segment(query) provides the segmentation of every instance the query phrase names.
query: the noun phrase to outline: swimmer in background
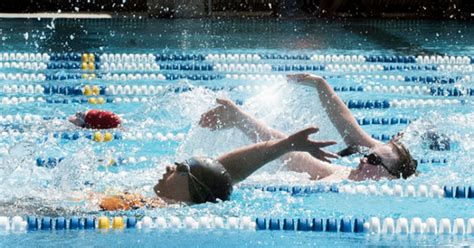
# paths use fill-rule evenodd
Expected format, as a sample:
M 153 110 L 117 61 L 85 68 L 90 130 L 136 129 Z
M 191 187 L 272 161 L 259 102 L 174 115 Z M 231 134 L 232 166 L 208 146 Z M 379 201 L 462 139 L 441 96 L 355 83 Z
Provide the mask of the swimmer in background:
M 319 96 L 320 101 L 327 114 L 348 147 L 339 152 L 339 156 L 346 156 L 357 153 L 363 155 L 360 159 L 358 166 L 354 169 L 344 166 L 334 165 L 323 159 L 318 158 L 304 152 L 290 152 L 279 159 L 285 163 L 288 169 L 298 172 L 304 172 L 309 174 L 312 180 L 329 181 L 333 182 L 347 179 L 356 181 L 371 180 L 408 178 L 416 173 L 417 163 L 410 154 L 408 150 L 400 141 L 401 135 L 397 136 L 385 144 L 373 138 L 362 129 L 348 108 L 324 78 L 315 75 L 307 74 L 288 75 L 288 81 L 313 88 Z M 230 100 L 224 99 L 217 99 L 219 106 L 202 115 L 200 122 L 201 126 L 214 130 L 230 128 L 239 128 L 252 142 L 268 141 L 287 137 L 283 132 L 273 129 L 242 110 Z
M 158 198 L 148 198 L 138 194 L 125 193 L 108 196 L 102 195 L 94 195 L 88 199 L 98 203 L 101 209 L 110 211 L 135 209 L 145 207 L 149 208 L 164 207 L 167 203 L 180 202 L 195 204 L 228 200 L 232 192 L 233 185 L 242 181 L 264 165 L 290 152 L 305 152 L 321 161 L 328 161 L 332 158 L 338 158 L 336 154 L 324 151 L 322 148 L 336 144 L 336 141 L 311 141 L 308 136 L 319 131 L 317 127 L 309 127 L 289 136 L 257 143 L 236 149 L 222 155 L 215 159 L 203 157 L 194 157 L 167 167 L 162 177 L 154 187 L 154 191 Z
M 103 110 L 92 109 L 87 111 L 82 112 L 78 112 L 74 115 L 69 117 L 67 120 L 77 126 L 84 128 L 97 129 L 107 129 L 118 128 L 121 124 L 121 120 L 119 116 L 112 112 Z

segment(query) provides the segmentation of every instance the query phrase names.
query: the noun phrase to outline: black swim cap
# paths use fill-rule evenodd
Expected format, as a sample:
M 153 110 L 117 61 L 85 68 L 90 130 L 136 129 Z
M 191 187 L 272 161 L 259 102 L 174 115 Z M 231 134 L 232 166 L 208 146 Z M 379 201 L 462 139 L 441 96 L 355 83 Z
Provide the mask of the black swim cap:
M 195 203 L 214 202 L 218 199 L 224 201 L 229 199 L 233 189 L 232 186 L 232 180 L 230 175 L 220 162 L 206 157 L 192 157 L 183 163 L 189 165 L 189 189 L 192 201 Z

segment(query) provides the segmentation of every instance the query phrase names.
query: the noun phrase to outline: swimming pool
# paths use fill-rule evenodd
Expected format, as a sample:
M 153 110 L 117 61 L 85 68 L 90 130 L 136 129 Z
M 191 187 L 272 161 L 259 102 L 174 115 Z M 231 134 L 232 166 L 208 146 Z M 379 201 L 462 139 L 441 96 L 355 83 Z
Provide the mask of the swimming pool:
M 95 217 L 95 229 L 101 216 L 134 216 L 143 221 L 143 216 L 153 217 L 152 229 L 147 221 L 140 223 L 143 229 L 78 230 L 1 231 L 1 242 L 20 245 L 34 242 L 41 246 L 63 244 L 98 245 L 111 243 L 155 245 L 159 242 L 172 245 L 217 246 L 216 239 L 224 239 L 227 245 L 338 245 L 423 245 L 470 244 L 474 242 L 469 219 L 474 217 L 473 199 L 467 197 L 474 180 L 471 163 L 472 107 L 472 25 L 466 22 L 372 21 L 333 22 L 319 21 L 225 20 L 143 20 L 135 21 L 113 20 L 2 20 L 0 67 L 2 107 L 1 119 L 1 216 L 37 216 L 39 223 L 51 223 L 43 217 L 51 217 L 55 230 L 58 217 L 65 217 L 67 223 L 75 216 L 82 218 Z M 241 133 L 232 130 L 213 132 L 195 126 L 201 114 L 213 106 L 216 96 L 227 96 L 264 121 L 288 133 L 312 124 L 320 125 L 321 131 L 315 138 L 341 140 L 329 123 L 311 90 L 287 84 L 282 75 L 303 71 L 325 76 L 351 109 L 365 130 L 378 139 L 385 140 L 408 127 L 410 147 L 420 163 L 420 175 L 407 181 L 322 184 L 308 180 L 306 175 L 285 171 L 279 163 L 269 164 L 235 190 L 231 200 L 223 203 L 126 212 L 103 213 L 91 202 L 74 200 L 86 191 L 112 192 L 126 189 L 152 195 L 152 184 L 161 176 L 166 164 L 195 155 L 215 156 L 236 147 L 249 143 Z M 108 109 L 120 114 L 125 121 L 125 130 L 110 131 L 111 141 L 93 142 L 108 134 L 80 130 L 64 124 L 64 119 L 75 112 L 93 107 Z M 425 146 L 417 133 L 431 129 L 449 136 L 452 141 L 449 149 L 432 150 Z M 287 231 L 292 227 L 296 230 L 307 219 L 322 223 L 323 231 Z M 373 225 L 366 233 L 353 233 L 356 220 L 363 219 Z M 428 218 L 435 218 L 437 232 L 446 232 L 448 218 L 450 234 L 430 234 L 431 229 L 417 230 L 418 226 L 434 227 Z M 355 167 L 355 157 L 333 162 Z M 340 228 L 351 219 L 351 233 Z M 412 234 L 389 234 L 405 228 Z M 88 63 L 83 67 L 82 61 L 86 56 Z M 464 197 L 457 197 L 463 190 Z

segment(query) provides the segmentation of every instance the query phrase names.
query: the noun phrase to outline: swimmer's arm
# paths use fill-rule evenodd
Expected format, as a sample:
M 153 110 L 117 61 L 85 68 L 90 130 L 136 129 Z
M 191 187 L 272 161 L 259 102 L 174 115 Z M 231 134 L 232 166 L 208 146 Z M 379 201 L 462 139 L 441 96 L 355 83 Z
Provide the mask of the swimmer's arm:
M 251 141 L 257 143 L 257 142 L 266 141 L 273 139 L 283 139 L 288 137 L 286 134 L 267 125 L 263 122 L 240 109 L 240 108 L 227 99 L 218 99 L 218 103 L 219 103 L 229 108 L 235 109 L 234 113 L 235 117 L 238 121 L 235 123 L 235 127 L 242 131 Z M 291 152 L 285 154 L 279 158 L 289 170 L 300 172 L 309 173 L 311 180 L 317 180 L 331 175 L 336 169 L 325 156 L 315 157 L 306 152 Z
M 288 75 L 289 80 L 295 81 L 298 83 L 316 88 L 322 105 L 334 126 L 335 126 L 338 132 L 343 138 L 344 142 L 349 146 L 358 146 L 373 147 L 381 143 L 374 139 L 361 128 L 349 109 L 335 92 L 326 80 L 319 76 L 308 74 Z
M 331 175 L 334 171 L 335 167 L 331 165 L 329 159 L 323 156 L 315 158 L 306 152 L 291 152 L 285 154 L 279 158 L 290 171 L 309 173 L 311 180 L 317 180 Z M 237 128 L 241 131 L 254 142 L 270 140 L 271 139 L 282 139 L 287 138 L 287 135 L 280 131 L 272 128 L 246 113 L 242 111 L 240 119 L 241 121 L 237 124 Z
M 282 156 L 287 153 L 296 151 L 307 152 L 314 156 L 321 156 L 321 154 L 330 157 L 335 155 L 322 151 L 321 148 L 335 144 L 333 141 L 326 141 L 316 142 L 308 139 L 309 135 L 318 131 L 318 128 L 311 127 L 313 128 L 308 128 L 282 139 L 266 141 L 243 147 L 234 150 L 221 156 L 217 159 L 226 169 L 231 175 L 234 184 L 243 180 L 267 163 L 272 161 Z

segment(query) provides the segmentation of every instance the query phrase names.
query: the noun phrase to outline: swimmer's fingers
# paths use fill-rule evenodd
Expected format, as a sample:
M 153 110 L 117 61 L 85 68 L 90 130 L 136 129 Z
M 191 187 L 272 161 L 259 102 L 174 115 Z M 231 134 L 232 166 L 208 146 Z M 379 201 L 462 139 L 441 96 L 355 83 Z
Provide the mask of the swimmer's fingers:
M 327 140 L 329 141 L 310 141 L 313 146 L 321 148 L 331 146 L 337 144 L 337 142 L 332 140 Z
M 201 115 L 201 118 L 198 124 L 202 127 L 208 128 L 212 130 L 228 128 L 235 125 L 235 120 L 239 112 L 238 107 L 236 107 L 234 103 L 229 100 L 225 99 L 217 99 L 218 103 L 222 103 L 223 104 L 212 109 Z
M 215 109 L 213 109 L 209 111 L 203 114 L 202 114 L 200 119 L 199 124 L 201 127 L 208 128 L 212 130 L 215 130 L 217 127 L 217 110 Z
M 325 159 L 326 158 L 329 158 L 336 159 L 340 157 L 336 154 L 331 152 L 323 151 L 322 152 L 322 153 Z

